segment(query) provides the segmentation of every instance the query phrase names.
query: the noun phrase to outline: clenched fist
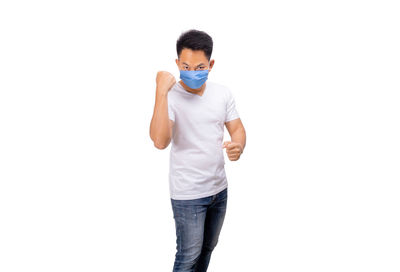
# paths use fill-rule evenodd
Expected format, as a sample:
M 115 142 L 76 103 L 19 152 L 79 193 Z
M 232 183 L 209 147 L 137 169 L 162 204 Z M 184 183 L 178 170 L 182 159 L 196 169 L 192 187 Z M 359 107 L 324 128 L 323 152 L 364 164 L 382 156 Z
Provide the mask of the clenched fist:
M 226 152 L 229 159 L 229 160 L 234 161 L 238 160 L 243 151 L 243 148 L 241 144 L 239 143 L 229 141 L 225 141 L 223 144 L 223 148 L 226 148 Z
M 159 71 L 157 74 L 156 80 L 157 88 L 157 92 L 160 92 L 164 94 L 168 93 L 168 92 L 173 86 L 176 82 L 175 77 L 170 73 L 166 71 Z

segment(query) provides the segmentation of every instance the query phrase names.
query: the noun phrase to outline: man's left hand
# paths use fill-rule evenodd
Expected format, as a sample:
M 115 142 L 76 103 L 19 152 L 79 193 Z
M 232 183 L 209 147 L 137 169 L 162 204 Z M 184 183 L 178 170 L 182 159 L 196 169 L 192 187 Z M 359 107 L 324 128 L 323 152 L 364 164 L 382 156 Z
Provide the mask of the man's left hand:
M 229 160 L 234 161 L 238 160 L 243 152 L 243 148 L 241 144 L 236 142 L 226 141 L 223 144 L 223 148 L 226 148 L 226 152 L 229 159 Z

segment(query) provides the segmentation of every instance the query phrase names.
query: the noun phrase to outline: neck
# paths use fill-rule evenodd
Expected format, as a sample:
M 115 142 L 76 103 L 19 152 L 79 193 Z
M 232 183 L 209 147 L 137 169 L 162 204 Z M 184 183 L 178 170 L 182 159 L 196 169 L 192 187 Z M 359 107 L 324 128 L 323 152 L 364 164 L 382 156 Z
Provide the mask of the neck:
M 182 86 L 183 86 L 185 90 L 191 93 L 196 94 L 201 96 L 203 93 L 205 89 L 206 85 L 207 82 L 206 82 L 198 89 L 193 89 L 189 87 L 185 84 L 184 83 L 181 79 L 180 81 L 179 81 Z

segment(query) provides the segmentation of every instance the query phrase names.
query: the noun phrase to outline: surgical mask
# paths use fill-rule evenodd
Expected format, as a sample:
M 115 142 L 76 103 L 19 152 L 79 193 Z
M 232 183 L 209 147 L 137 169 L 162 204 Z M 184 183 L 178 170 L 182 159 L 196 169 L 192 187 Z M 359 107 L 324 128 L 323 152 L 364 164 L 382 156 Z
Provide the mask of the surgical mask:
M 194 71 L 184 70 L 180 70 L 180 78 L 186 85 L 192 89 L 197 89 L 201 87 L 204 84 L 208 77 L 209 70 L 202 70 Z

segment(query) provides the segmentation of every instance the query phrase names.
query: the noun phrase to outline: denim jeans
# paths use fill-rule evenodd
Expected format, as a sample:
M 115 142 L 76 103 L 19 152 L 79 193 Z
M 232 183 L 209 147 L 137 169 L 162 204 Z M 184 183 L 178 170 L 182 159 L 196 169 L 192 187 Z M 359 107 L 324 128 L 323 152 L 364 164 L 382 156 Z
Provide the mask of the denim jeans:
M 189 200 L 179 200 L 171 199 L 175 223 L 176 235 L 176 250 L 173 272 L 206 272 L 208 267 L 212 252 L 217 244 L 220 232 L 224 221 L 227 205 L 228 187 L 222 191 L 214 195 L 207 197 Z

